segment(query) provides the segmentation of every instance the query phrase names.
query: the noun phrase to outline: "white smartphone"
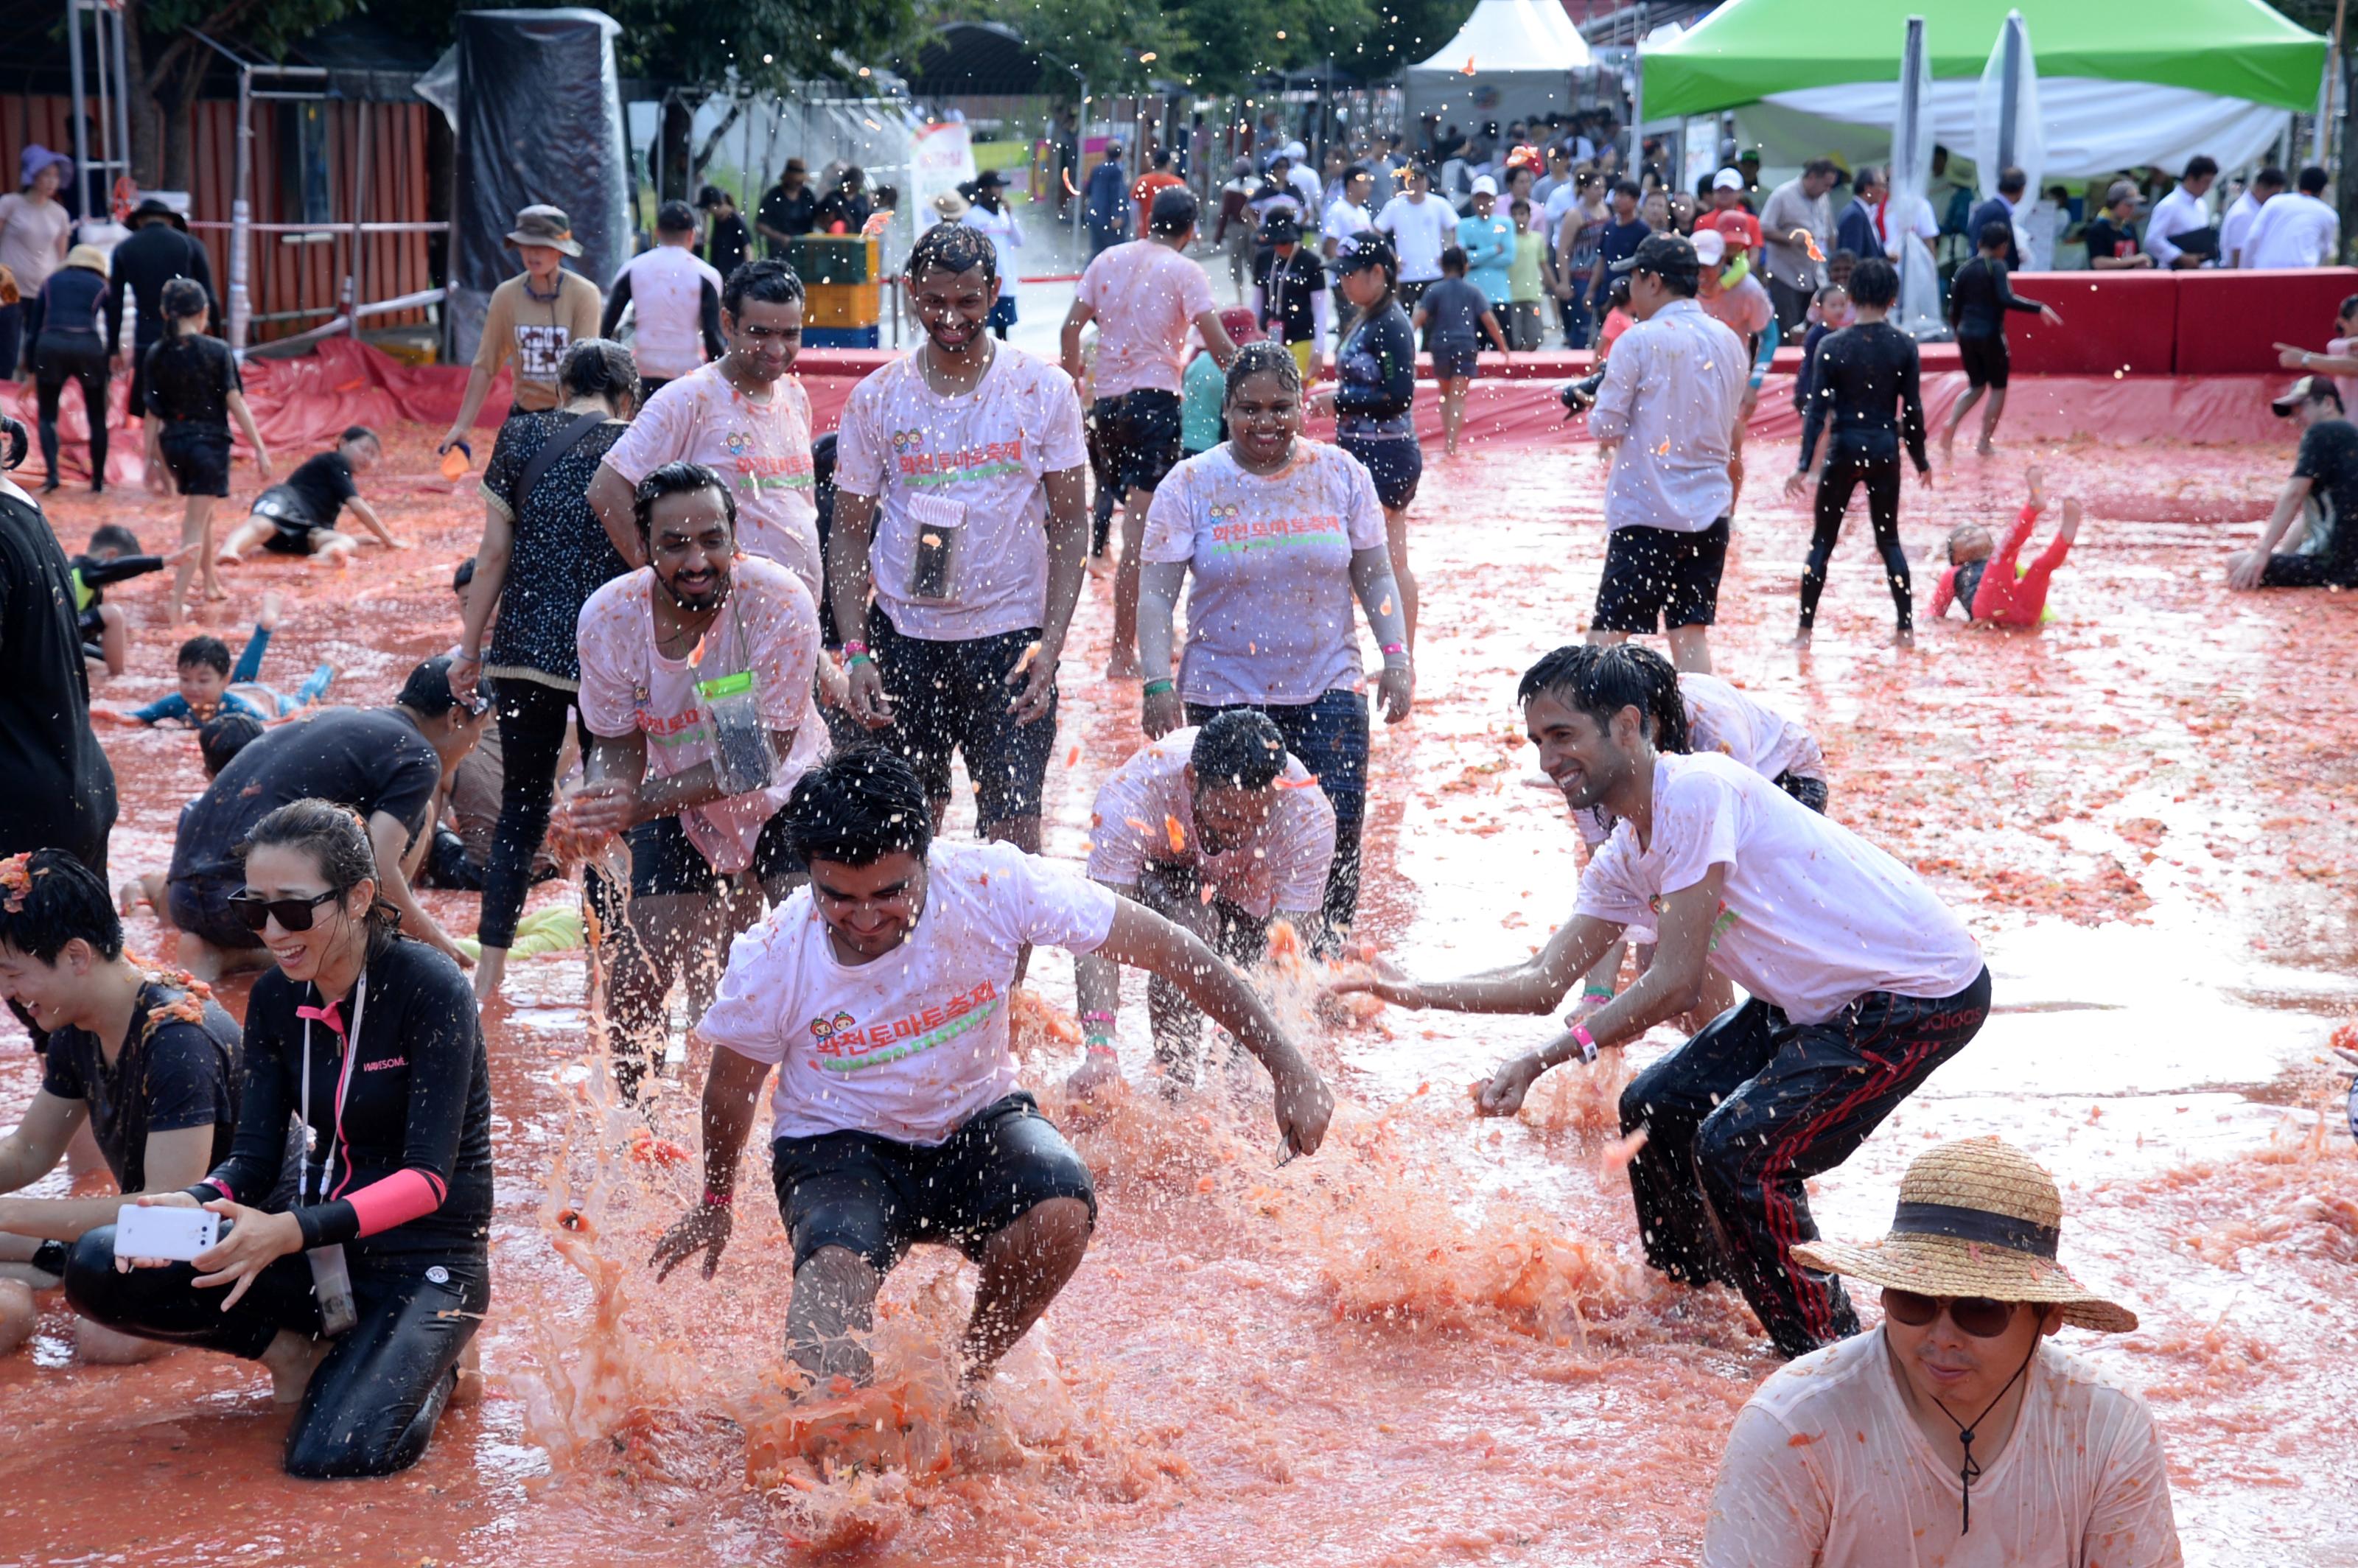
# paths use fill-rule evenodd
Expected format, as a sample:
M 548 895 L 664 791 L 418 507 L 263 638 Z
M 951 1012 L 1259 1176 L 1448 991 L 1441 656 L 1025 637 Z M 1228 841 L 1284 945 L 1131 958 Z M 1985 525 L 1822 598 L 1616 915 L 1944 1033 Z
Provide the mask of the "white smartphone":
M 189 1261 L 215 1245 L 219 1236 L 220 1216 L 206 1210 L 124 1204 L 119 1208 L 114 1240 L 115 1254 L 120 1258 Z

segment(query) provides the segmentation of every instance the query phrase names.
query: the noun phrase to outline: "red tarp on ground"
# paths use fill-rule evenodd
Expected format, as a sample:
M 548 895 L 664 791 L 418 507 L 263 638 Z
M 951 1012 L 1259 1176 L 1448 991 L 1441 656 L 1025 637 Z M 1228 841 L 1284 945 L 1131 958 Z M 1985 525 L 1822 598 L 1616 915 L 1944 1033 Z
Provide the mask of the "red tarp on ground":
M 2115 443 L 2169 438 L 2217 444 L 2284 439 L 2285 428 L 2266 406 L 2283 375 L 2203 375 L 2019 374 L 2014 383 L 2003 428 L 2011 438 L 2053 440 L 2085 437 Z M 406 420 L 442 429 L 457 412 L 467 373 L 458 366 L 412 367 L 368 346 L 334 339 L 303 358 L 251 361 L 243 372 L 247 397 L 265 438 L 287 467 L 352 424 L 377 425 Z M 1587 370 L 1586 354 L 1522 355 L 1502 368 L 1488 359 L 1469 395 L 1467 433 L 1484 443 L 1537 444 L 1586 439 L 1585 422 L 1565 423 L 1556 387 Z M 797 362 L 820 433 L 833 428 L 857 380 L 895 356 L 874 351 L 807 351 Z M 1790 400 L 1798 351 L 1785 351 L 1764 388 L 1750 431 L 1757 439 L 1794 439 L 1801 427 Z M 1923 351 L 1925 403 L 1935 430 L 1966 386 L 1952 347 L 1932 344 Z M 123 425 L 124 388 L 119 377 L 109 394 L 115 425 L 108 477 L 112 483 L 137 483 L 143 472 L 140 430 Z M 59 431 L 70 476 L 87 478 L 86 427 L 78 392 L 68 392 Z M 1420 384 L 1416 426 L 1429 445 L 1442 435 L 1438 402 L 1430 382 Z M 0 405 L 32 427 L 35 413 L 32 387 L 0 382 Z M 476 424 L 486 436 L 495 429 L 509 401 L 509 377 L 502 373 Z M 1332 420 L 1313 420 L 1314 434 L 1331 436 Z M 489 440 L 476 441 L 478 464 L 489 457 Z

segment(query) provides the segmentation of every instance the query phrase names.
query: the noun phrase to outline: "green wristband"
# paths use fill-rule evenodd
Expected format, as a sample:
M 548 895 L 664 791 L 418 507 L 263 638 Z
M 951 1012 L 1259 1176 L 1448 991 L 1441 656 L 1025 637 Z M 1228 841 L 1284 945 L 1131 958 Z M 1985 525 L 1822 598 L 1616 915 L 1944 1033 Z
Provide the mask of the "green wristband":
M 1145 682 L 1141 689 L 1141 696 L 1148 697 L 1167 694 L 1174 690 L 1175 682 L 1170 678 L 1160 678 Z

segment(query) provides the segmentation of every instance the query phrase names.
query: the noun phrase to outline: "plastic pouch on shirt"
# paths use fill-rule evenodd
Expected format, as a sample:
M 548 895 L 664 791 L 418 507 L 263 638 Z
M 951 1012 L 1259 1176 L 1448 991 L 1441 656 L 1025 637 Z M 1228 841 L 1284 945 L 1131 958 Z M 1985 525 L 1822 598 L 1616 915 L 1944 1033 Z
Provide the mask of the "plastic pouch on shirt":
M 760 708 L 755 678 L 751 671 L 741 671 L 695 685 L 712 732 L 714 773 L 725 795 L 733 797 L 765 788 L 773 781 L 775 757 Z
M 907 597 L 914 601 L 947 605 L 956 603 L 966 535 L 964 504 L 941 498 L 919 495 L 908 499 L 909 519 L 916 535 L 906 590 Z
M 313 1278 L 315 1297 L 321 1317 L 323 1333 L 331 1338 L 348 1332 L 357 1324 L 357 1314 L 344 1248 L 339 1244 L 311 1249 L 305 1254 Z

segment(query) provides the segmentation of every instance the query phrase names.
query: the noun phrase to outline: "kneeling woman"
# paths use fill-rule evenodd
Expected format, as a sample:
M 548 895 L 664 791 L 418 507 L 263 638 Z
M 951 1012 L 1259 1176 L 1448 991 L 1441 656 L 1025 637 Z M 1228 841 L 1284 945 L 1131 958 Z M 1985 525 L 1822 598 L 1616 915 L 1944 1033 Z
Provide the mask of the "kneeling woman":
M 87 1319 L 127 1333 L 265 1361 L 285 1402 L 301 1401 L 285 1452 L 287 1473 L 314 1479 L 385 1475 L 413 1465 L 427 1445 L 488 1302 L 487 1232 L 492 1193 L 486 1056 L 470 985 L 454 964 L 430 947 L 398 936 L 396 914 L 378 896 L 371 841 L 351 810 L 319 800 L 299 800 L 265 816 L 245 840 L 245 887 L 230 903 L 264 939 L 278 966 L 254 984 L 245 1026 L 243 1111 L 229 1159 L 198 1187 L 142 1202 L 211 1209 L 226 1221 L 220 1242 L 189 1263 L 141 1264 L 115 1255 L 113 1226 L 88 1232 L 73 1249 L 65 1281 L 70 1300 Z M 291 1206 L 267 1210 L 287 1165 L 299 1178 Z M 306 1147 L 298 1162 L 287 1159 L 289 1110 L 298 1112 Z

